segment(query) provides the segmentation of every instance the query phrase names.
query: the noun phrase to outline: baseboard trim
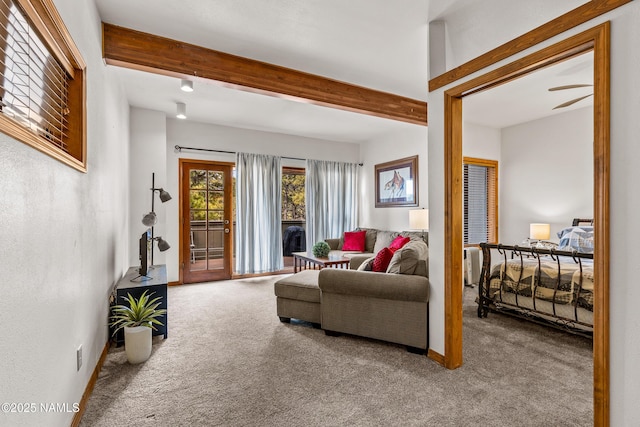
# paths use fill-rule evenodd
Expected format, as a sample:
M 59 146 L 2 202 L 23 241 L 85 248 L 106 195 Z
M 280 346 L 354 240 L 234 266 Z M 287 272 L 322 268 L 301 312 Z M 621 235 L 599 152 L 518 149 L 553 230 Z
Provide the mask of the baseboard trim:
M 75 413 L 71 423 L 71 427 L 79 427 L 81 420 L 86 408 L 86 406 L 91 395 L 99 374 L 108 354 L 108 350 L 110 345 L 110 340 L 108 340 L 104 347 L 100 357 L 89 380 L 81 399 L 78 412 Z
M 168 282 L 168 286 L 178 286 L 183 284 L 182 282 L 178 281 L 171 281 L 173 282 Z
M 427 357 L 433 360 L 443 366 L 445 366 L 445 357 L 437 352 L 431 349 L 428 349 L 427 353 Z

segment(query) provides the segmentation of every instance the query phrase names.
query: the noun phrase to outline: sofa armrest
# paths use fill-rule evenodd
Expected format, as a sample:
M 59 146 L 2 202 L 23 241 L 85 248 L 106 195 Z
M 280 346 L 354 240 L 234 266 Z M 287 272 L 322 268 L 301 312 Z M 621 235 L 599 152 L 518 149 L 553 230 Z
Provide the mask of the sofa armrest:
M 350 295 L 392 300 L 428 302 L 429 296 L 429 281 L 425 276 L 383 273 L 326 268 L 320 271 L 318 278 L 318 284 L 322 292 Z
M 329 239 L 325 239 L 325 241 L 329 246 L 331 250 L 337 250 L 339 249 L 340 239 L 338 238 L 331 238 Z

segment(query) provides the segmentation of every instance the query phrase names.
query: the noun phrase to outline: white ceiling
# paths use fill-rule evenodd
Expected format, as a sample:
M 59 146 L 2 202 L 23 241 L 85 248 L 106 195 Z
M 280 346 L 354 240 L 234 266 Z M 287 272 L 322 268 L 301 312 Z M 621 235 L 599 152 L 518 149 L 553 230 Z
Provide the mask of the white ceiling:
M 463 5 L 473 0 L 437 0 L 403 0 L 399 3 L 385 0 L 262 0 L 95 0 L 102 21 L 234 54 L 303 71 L 370 88 L 425 101 L 427 97 L 428 18 Z M 194 81 L 194 93 L 180 92 L 178 79 L 115 67 L 109 68 L 121 78 L 131 106 L 166 112 L 167 117 L 175 117 L 176 102 L 184 102 L 187 106 L 188 120 L 347 142 L 363 142 L 383 134 L 417 126 L 410 124 L 279 98 L 231 89 L 201 79 Z M 517 111 L 525 112 L 524 108 L 513 109 L 513 101 L 503 97 L 515 95 L 515 90 L 508 90 L 500 96 L 497 89 L 465 99 L 465 119 L 498 127 L 522 118 L 508 118 Z M 545 91 L 532 84 L 520 84 L 520 99 L 530 101 Z M 478 97 L 484 103 L 484 107 L 475 108 L 472 99 Z M 494 111 L 493 120 L 479 114 L 487 111 Z M 485 106 L 493 99 L 498 99 L 489 109 Z M 575 78 L 567 76 L 568 83 L 576 83 Z
M 589 52 L 535 72 L 528 76 L 523 77 L 489 90 L 463 98 L 463 120 L 473 123 L 496 128 L 502 128 L 585 107 L 593 105 L 593 97 L 589 97 L 570 106 L 554 110 L 556 106 L 579 97 L 593 93 L 593 87 L 576 88 L 549 92 L 548 88 L 576 84 L 593 84 L 593 53 Z

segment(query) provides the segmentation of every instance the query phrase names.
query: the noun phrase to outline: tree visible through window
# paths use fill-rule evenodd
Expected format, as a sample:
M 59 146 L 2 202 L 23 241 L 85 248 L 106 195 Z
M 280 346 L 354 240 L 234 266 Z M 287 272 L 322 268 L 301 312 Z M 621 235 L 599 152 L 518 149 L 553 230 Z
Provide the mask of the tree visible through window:
M 498 222 L 497 171 L 498 165 L 497 161 L 469 158 L 465 157 L 463 161 L 464 181 L 463 185 L 464 193 L 464 245 L 475 245 L 483 242 L 492 243 L 497 243 L 498 229 Z
M 282 220 L 305 220 L 305 169 L 283 168 L 282 181 Z

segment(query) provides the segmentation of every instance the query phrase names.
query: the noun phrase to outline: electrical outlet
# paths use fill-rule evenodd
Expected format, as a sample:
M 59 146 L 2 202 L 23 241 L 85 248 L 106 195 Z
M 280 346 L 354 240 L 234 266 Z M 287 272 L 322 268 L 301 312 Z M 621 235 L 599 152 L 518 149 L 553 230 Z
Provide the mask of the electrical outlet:
M 76 353 L 77 359 L 77 371 L 79 371 L 82 366 L 82 345 L 80 345 L 77 350 L 77 355 Z

